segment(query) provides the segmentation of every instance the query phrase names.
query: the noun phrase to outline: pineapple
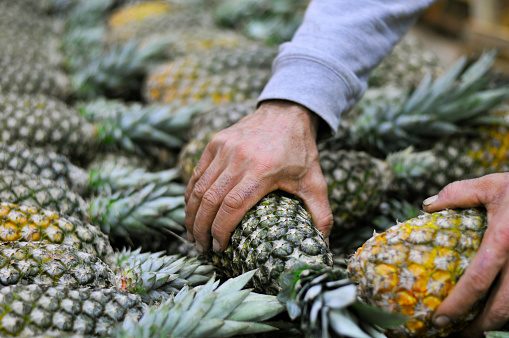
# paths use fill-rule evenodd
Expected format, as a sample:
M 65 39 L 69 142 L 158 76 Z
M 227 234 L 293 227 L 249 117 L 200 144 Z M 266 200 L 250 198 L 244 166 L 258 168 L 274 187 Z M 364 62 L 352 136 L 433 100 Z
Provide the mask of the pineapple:
M 232 234 L 230 242 L 224 252 L 210 252 L 210 257 L 216 266 L 229 277 L 234 277 L 251 270 L 257 269 L 252 282 L 255 290 L 269 294 L 277 294 L 281 289 L 278 283 L 278 278 L 284 271 L 292 271 L 298 262 L 303 262 L 311 266 L 332 265 L 332 255 L 322 235 L 313 225 L 310 214 L 306 210 L 301 201 L 282 192 L 275 192 L 267 195 L 248 211 L 241 222 Z
M 89 207 L 87 202 L 79 195 L 72 191 L 66 185 L 60 185 L 54 181 L 35 176 L 32 176 L 18 172 L 6 170 L 0 170 L 0 201 L 4 202 L 13 203 L 39 208 L 43 208 L 61 213 L 68 216 L 74 216 L 86 222 L 89 218 Z
M 187 103 L 209 100 L 216 104 L 245 100 L 249 98 L 257 97 L 270 77 L 271 71 L 271 63 L 276 54 L 276 49 L 270 48 L 228 49 L 216 48 L 200 54 L 192 54 L 176 59 L 169 63 L 160 65 L 149 72 L 144 84 L 144 97 L 147 102 L 157 102 L 166 103 L 170 102 Z
M 0 57 L 0 70 L 2 73 L 0 80 L 0 93 L 4 94 L 11 92 L 25 94 L 43 94 L 65 100 L 69 98 L 70 94 L 70 79 L 63 71 L 56 69 L 49 68 L 43 64 L 39 63 L 27 63 L 17 58 Z
M 145 302 L 161 301 L 170 298 L 170 295 L 178 292 L 186 285 L 193 287 L 206 283 L 212 277 L 214 270 L 213 266 L 199 261 L 195 258 L 180 257 L 180 255 L 163 255 L 163 251 L 154 253 L 148 252 L 141 253 L 140 248 L 133 251 L 125 249 L 115 254 L 116 265 L 120 270 L 117 274 L 117 287 L 120 291 L 124 291 L 139 294 Z
M 0 169 L 20 172 L 27 175 L 39 177 L 50 180 L 55 181 L 61 185 L 65 185 L 71 188 L 77 193 L 82 196 L 87 194 L 89 182 L 89 175 L 87 171 L 74 165 L 64 156 L 42 148 L 30 147 L 20 142 L 10 144 L 0 143 Z
M 191 116 L 202 108 L 197 106 L 178 108 L 174 105 L 163 107 L 151 107 L 143 108 L 136 106 L 121 112 L 116 112 L 92 119 L 89 115 L 96 114 L 91 110 L 87 110 L 87 105 L 81 109 L 82 114 L 93 120 L 92 124 L 75 110 L 61 101 L 41 95 L 34 95 L 0 94 L 0 125 L 2 129 L 0 140 L 6 143 L 21 141 L 30 146 L 49 148 L 56 152 L 68 157 L 74 162 L 85 164 L 90 161 L 90 157 L 101 147 L 118 148 L 143 155 L 146 151 L 144 144 L 163 146 L 171 148 L 178 148 L 183 144 L 183 140 L 176 135 L 183 133 Z M 98 109 L 108 110 L 110 106 L 106 104 L 101 108 L 94 106 Z
M 86 253 L 99 257 L 110 265 L 113 255 L 113 249 L 110 244 L 106 235 L 100 231 L 97 227 L 82 222 L 76 218 L 72 217 L 65 217 L 53 211 L 26 206 L 22 206 L 12 203 L 1 202 L 0 205 L 0 242 L 13 242 L 18 241 L 22 242 L 39 241 L 54 244 L 62 244 L 74 247 Z
M 42 147 L 49 147 L 53 150 L 64 155 L 75 161 L 84 161 L 98 148 L 97 131 L 93 124 L 88 122 L 70 107 L 61 101 L 42 95 L 0 94 L 0 124 L 2 131 L 0 135 L 1 142 L 10 143 L 21 141 L 29 146 Z
M 358 289 L 363 299 L 368 303 L 387 311 L 404 314 L 409 317 L 405 324 L 391 330 L 390 333 L 399 336 L 444 336 L 454 331 L 458 331 L 474 318 L 480 307 L 478 303 L 461 320 L 442 329 L 433 328 L 431 317 L 434 311 L 451 291 L 469 264 L 479 247 L 487 226 L 486 210 L 477 209 L 463 209 L 461 210 L 445 210 L 433 213 L 426 213 L 395 225 L 382 234 L 375 234 L 359 248 L 349 262 L 348 267 L 351 277 L 358 285 Z
M 127 318 L 132 318 L 136 320 L 141 317 L 146 307 L 139 296 L 116 291 L 112 289 L 92 289 L 88 288 L 70 289 L 64 286 L 46 287 L 33 284 L 31 285 L 16 285 L 0 288 L 0 310 L 1 324 L 0 333 L 4 336 L 17 336 L 32 337 L 40 335 L 47 336 L 60 336 L 71 333 L 84 335 L 111 336 L 115 325 Z
M 272 326 L 261 323 L 275 316 L 284 310 L 284 305 L 278 301 L 275 296 L 257 294 L 243 288 L 252 277 L 255 271 L 251 271 L 220 284 L 213 277 L 205 285 L 194 288 L 185 287 L 173 297 L 159 305 L 152 306 L 137 323 L 131 319 L 127 319 L 115 329 L 115 337 L 228 337 L 238 335 L 248 335 L 276 330 Z
M 60 285 L 70 288 L 88 287 L 93 289 L 114 287 L 119 291 L 138 294 L 147 303 L 168 299 L 170 294 L 179 292 L 185 285 L 194 286 L 205 284 L 212 276 L 213 266 L 200 263 L 194 258 L 180 257 L 176 255 L 170 256 L 162 256 L 162 252 L 156 253 L 140 253 L 139 249 L 133 252 L 125 250 L 117 253 L 110 259 L 113 263 L 111 268 L 97 257 L 66 245 L 37 242 L 5 242 L 0 244 L 0 284 L 4 286 L 16 284 L 36 284 L 42 286 L 56 286 Z
M 49 286 L 61 285 L 70 288 L 86 287 L 97 288 L 105 288 L 113 286 L 114 280 L 114 272 L 96 256 L 80 251 L 70 246 L 40 242 L 5 242 L 0 244 L 0 284 L 4 286 L 16 284 L 35 284 Z

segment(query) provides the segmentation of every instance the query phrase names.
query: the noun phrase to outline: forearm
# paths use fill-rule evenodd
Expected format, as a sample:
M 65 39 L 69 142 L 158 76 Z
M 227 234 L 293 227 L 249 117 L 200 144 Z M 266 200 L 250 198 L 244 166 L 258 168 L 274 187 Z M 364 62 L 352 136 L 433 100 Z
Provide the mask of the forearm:
M 336 0 L 314 0 L 310 4 L 303 22 L 291 42 L 281 45 L 279 54 L 274 63 L 272 77 L 260 96 L 259 102 L 270 99 L 283 99 L 301 104 L 321 117 L 333 131 L 337 130 L 341 113 L 350 109 L 360 98 L 366 89 L 369 73 L 392 49 L 397 42 L 414 22 L 421 11 L 431 4 L 434 0 L 418 0 L 411 2 L 403 0 L 386 1 L 382 0 L 360 0 L 356 1 Z

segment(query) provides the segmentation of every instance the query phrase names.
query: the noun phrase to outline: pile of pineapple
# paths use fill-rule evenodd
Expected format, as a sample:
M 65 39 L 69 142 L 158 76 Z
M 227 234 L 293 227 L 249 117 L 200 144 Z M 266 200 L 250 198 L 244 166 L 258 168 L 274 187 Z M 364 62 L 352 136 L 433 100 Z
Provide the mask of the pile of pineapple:
M 309 1 L 270 0 L 245 2 L 240 7 L 232 0 L 42 0 L 0 1 L 0 298 L 0 335 L 7 336 L 221 337 L 240 335 L 263 337 L 279 334 L 286 336 L 336 336 L 359 337 L 445 335 L 459 330 L 476 315 L 477 307 L 460 322 L 439 332 L 430 325 L 430 316 L 453 287 L 475 253 L 487 225 L 484 210 L 449 210 L 433 214 L 420 214 L 421 199 L 434 194 L 451 181 L 507 170 L 509 116 L 503 105 L 509 93 L 492 69 L 496 56 L 492 51 L 465 56 L 447 69 L 412 36 L 406 36 L 372 74 L 366 95 L 352 111 L 344 114 L 338 134 L 319 138 L 320 162 L 328 187 L 335 225 L 327 245 L 300 199 L 279 190 L 268 195 L 244 215 L 225 252 L 199 255 L 185 235 L 185 186 L 208 141 L 215 133 L 235 123 L 256 109 L 256 99 L 268 80 L 278 44 L 291 38 Z

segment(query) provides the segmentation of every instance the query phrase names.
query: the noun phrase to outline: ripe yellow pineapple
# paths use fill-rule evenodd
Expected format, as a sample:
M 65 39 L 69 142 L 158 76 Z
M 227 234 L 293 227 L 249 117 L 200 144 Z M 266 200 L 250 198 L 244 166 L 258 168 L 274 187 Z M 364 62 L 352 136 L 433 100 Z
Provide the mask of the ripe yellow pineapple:
M 360 248 L 350 260 L 348 269 L 352 279 L 356 281 L 362 297 L 367 303 L 391 312 L 401 313 L 410 317 L 404 325 L 394 328 L 390 333 L 397 336 L 444 336 L 454 331 L 461 330 L 477 313 L 480 303 L 476 304 L 464 318 L 440 330 L 432 326 L 431 315 L 451 291 L 469 264 L 479 247 L 487 225 L 486 211 L 478 209 L 464 209 L 462 210 L 445 210 L 434 213 L 427 213 L 398 224 L 381 234 L 375 234 Z

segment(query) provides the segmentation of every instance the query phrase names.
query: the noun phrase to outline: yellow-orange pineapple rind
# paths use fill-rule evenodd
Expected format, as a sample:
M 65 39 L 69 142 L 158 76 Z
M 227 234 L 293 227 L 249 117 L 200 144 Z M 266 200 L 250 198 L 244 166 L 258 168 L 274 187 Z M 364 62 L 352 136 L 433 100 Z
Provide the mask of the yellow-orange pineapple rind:
M 397 336 L 443 336 L 461 327 L 461 323 L 457 323 L 453 326 L 440 330 L 433 328 L 430 321 L 432 314 L 444 299 L 449 294 L 468 265 L 479 247 L 486 228 L 486 213 L 481 209 L 465 209 L 463 210 L 446 210 L 434 213 L 424 213 L 420 216 L 398 224 L 381 234 L 376 234 L 357 250 L 349 263 L 349 273 L 356 282 L 363 298 L 366 302 L 388 311 L 402 313 L 411 317 L 405 325 L 391 331 Z M 471 319 L 475 313 L 470 313 L 467 317 Z

